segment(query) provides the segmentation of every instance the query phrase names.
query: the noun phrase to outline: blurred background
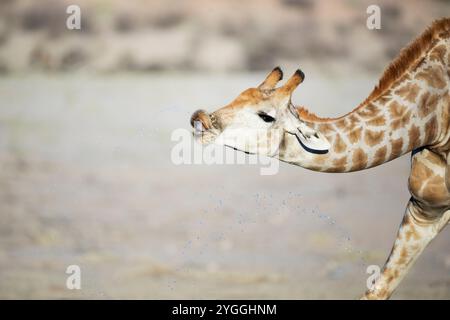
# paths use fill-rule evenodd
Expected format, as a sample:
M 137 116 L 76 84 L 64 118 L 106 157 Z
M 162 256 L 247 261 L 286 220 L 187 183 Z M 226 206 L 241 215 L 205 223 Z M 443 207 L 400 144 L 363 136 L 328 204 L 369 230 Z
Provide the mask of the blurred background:
M 366 290 L 367 265 L 382 265 L 389 253 L 409 195 L 407 189 L 409 155 L 368 171 L 345 174 L 322 174 L 281 163 L 277 175 L 261 176 L 259 165 L 174 165 L 171 160 L 171 132 L 178 128 L 189 129 L 189 117 L 198 107 L 213 110 L 228 103 L 242 90 L 257 85 L 274 66 L 280 65 L 288 75 L 301 66 L 307 79 L 296 92 L 293 100 L 322 116 L 336 116 L 352 109 L 369 94 L 385 67 L 399 51 L 436 18 L 450 15 L 450 1 L 393 1 L 220 0 L 88 0 L 0 0 L 0 298 L 146 298 L 267 298 L 304 299 L 357 298 Z M 450 299 L 450 234 L 445 229 L 424 253 L 392 298 Z M 76 264 L 81 268 L 82 290 L 68 290 L 66 267 Z M 81 30 L 66 29 L 67 6 L 74 4 L 81 7 Z M 381 8 L 381 30 L 366 29 L 367 7 L 374 4 Z

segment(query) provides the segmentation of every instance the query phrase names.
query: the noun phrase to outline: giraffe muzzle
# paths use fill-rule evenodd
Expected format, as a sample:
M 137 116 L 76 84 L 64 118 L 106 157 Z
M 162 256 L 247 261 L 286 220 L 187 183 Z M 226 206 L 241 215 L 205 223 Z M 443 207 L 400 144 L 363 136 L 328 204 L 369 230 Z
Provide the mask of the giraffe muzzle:
M 191 126 L 196 130 L 205 131 L 211 129 L 212 125 L 212 122 L 210 116 L 203 110 L 196 110 L 191 117 L 190 122 Z

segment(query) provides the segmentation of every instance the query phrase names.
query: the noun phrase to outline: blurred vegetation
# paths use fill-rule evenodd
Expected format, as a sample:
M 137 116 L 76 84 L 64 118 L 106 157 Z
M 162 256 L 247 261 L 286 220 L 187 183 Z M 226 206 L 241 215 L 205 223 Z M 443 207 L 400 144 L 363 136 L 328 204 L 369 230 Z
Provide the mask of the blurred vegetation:
M 255 0 L 244 1 L 230 0 L 147 0 L 80 0 L 76 1 L 58 0 L 1 0 L 0 5 L 0 72 L 39 70 L 54 71 L 80 70 L 95 71 L 150 71 L 161 70 L 242 71 L 265 70 L 279 64 L 298 64 L 313 59 L 327 65 L 353 64 L 367 70 L 379 70 L 432 21 L 450 12 L 450 2 L 441 0 L 377 1 L 381 9 L 382 30 L 370 30 L 366 28 L 367 8 L 374 1 Z M 82 30 L 66 30 L 66 6 L 78 3 L 82 13 Z

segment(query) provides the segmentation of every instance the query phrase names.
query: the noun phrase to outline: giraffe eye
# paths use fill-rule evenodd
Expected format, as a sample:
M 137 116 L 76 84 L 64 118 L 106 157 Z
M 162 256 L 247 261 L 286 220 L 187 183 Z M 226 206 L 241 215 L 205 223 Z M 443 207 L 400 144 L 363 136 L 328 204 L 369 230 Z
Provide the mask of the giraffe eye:
M 271 116 L 264 112 L 259 112 L 258 115 L 263 121 L 270 123 L 270 122 L 274 122 L 275 120 L 275 118 Z

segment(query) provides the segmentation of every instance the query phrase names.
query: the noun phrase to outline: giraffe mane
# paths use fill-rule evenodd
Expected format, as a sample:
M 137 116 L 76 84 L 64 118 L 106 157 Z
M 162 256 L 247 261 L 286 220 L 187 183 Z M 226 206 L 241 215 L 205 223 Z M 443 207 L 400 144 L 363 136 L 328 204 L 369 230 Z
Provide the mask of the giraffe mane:
M 300 119 L 315 121 L 323 121 L 330 120 L 333 118 L 323 118 L 318 116 L 304 107 L 302 106 L 298 106 L 296 110 L 297 110 L 297 113 Z
M 388 89 L 409 70 L 417 66 L 417 62 L 420 61 L 421 57 L 432 48 L 439 35 L 450 36 L 450 18 L 441 18 L 443 19 L 436 20 L 420 35 L 407 46 L 401 50 L 399 54 L 388 66 L 384 71 L 378 83 L 366 99 L 356 108 L 349 113 L 351 113 L 377 98 L 383 94 Z M 309 111 L 305 108 L 300 106 L 297 109 L 298 114 L 302 119 L 314 121 L 326 121 L 334 118 L 322 118 Z

